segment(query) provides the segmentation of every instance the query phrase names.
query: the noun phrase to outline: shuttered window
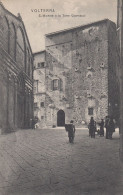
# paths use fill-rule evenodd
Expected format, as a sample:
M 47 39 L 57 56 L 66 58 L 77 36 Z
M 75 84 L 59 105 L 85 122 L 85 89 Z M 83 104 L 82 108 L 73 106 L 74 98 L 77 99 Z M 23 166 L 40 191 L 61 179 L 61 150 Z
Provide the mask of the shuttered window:
M 63 89 L 63 81 L 60 79 L 55 79 L 51 81 L 51 90 L 54 90 L 52 91 L 57 90 L 62 91 Z
M 56 79 L 54 80 L 53 81 L 53 90 L 58 90 L 59 86 L 59 83 L 57 79 Z

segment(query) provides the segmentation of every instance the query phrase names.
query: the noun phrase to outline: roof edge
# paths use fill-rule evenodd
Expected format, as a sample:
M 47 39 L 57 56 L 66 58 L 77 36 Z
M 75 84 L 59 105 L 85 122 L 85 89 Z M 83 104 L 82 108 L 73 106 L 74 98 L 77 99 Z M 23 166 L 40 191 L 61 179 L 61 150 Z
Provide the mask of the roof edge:
M 36 55 L 40 54 L 41 53 L 46 52 L 46 50 L 40 50 L 42 51 L 35 52 L 34 51 L 33 56 Z
M 5 8 L 2 2 L 0 0 L 0 4 L 5 11 L 9 14 L 14 17 L 20 22 L 22 23 L 25 33 L 27 40 L 28 43 L 32 54 L 33 54 L 32 50 L 29 39 L 27 33 L 24 22 L 23 21 L 20 14 L 19 12 L 17 17 L 16 15 L 15 15 Z
M 7 9 L 6 9 L 1 1 L 0 0 L 0 4 L 4 10 L 8 12 L 8 14 L 12 15 L 14 17 L 18 20 L 21 21 L 21 19 L 19 15 L 17 16 L 12 13 Z
M 66 29 L 57 31 L 56 32 L 52 32 L 44 35 L 46 36 L 44 37 L 50 36 L 55 34 L 59 34 L 65 32 L 77 29 L 78 28 L 85 28 L 89 26 L 91 26 L 95 24 L 97 25 L 98 23 L 109 22 L 107 21 L 114 23 L 116 23 L 112 21 L 107 18 L 102 20 L 101 20 L 89 23 L 81 25 Z

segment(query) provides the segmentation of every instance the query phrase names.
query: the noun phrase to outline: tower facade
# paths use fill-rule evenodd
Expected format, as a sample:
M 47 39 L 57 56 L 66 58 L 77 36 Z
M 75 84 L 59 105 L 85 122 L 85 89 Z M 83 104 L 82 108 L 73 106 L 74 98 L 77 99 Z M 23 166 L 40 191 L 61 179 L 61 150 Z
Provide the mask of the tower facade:
M 87 125 L 92 115 L 97 122 L 98 122 L 107 115 L 111 115 L 118 121 L 118 86 L 116 70 L 116 55 L 117 57 L 116 48 L 116 27 L 115 23 L 111 22 L 110 20 L 106 19 L 82 26 L 77 27 L 56 32 L 45 35 L 46 46 L 45 57 L 45 123 L 47 127 L 60 126 L 64 126 L 65 123 L 69 123 L 71 119 L 73 119 L 77 127 L 81 127 L 85 122 Z M 38 56 L 41 61 L 41 56 Z

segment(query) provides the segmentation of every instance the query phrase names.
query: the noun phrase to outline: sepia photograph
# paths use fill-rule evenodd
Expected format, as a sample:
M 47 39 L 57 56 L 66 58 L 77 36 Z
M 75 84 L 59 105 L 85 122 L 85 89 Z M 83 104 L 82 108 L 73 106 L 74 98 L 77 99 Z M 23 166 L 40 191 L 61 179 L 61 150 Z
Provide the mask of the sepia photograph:
M 0 0 L 0 195 L 123 195 L 123 0 L 44 0 Z

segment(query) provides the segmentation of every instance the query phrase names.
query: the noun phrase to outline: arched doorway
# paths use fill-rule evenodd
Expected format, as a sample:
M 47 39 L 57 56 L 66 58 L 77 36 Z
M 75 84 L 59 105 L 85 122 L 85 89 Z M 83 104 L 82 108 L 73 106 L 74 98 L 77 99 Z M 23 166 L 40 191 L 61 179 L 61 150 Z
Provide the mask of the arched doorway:
M 57 126 L 64 126 L 65 124 L 65 112 L 63 110 L 59 110 L 57 113 Z

